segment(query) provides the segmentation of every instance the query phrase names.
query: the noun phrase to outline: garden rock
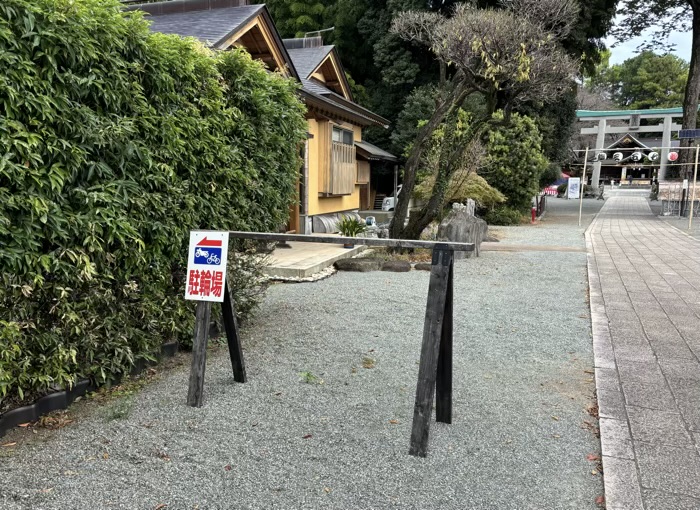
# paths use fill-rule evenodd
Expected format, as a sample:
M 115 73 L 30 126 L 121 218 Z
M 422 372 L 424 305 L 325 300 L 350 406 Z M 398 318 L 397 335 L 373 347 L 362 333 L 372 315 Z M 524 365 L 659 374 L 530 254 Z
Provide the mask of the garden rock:
M 486 236 L 488 229 L 487 223 L 481 219 L 469 214 L 467 206 L 455 202 L 453 209 L 439 225 L 437 239 L 439 241 L 446 241 L 470 243 L 474 243 L 474 251 L 470 252 L 465 252 L 455 251 L 454 258 L 457 259 L 469 258 L 475 255 L 479 256 L 481 243 Z
M 381 267 L 381 271 L 402 272 L 407 272 L 411 270 L 411 263 L 407 261 L 395 261 L 391 260 L 383 263 Z
M 379 270 L 382 262 L 381 259 L 365 257 L 355 258 L 342 259 L 335 262 L 335 267 L 339 270 L 343 271 L 366 272 Z
M 427 271 L 431 271 L 431 267 L 432 267 L 430 263 L 417 263 L 414 265 L 414 269 L 417 270 Z

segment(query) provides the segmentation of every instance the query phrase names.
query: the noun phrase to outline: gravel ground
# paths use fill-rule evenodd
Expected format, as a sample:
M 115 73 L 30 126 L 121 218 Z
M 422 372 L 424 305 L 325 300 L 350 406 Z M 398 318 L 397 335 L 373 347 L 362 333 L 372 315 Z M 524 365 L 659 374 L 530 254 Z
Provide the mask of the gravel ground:
M 455 305 L 454 416 L 452 425 L 431 423 L 429 456 L 421 460 L 407 455 L 429 273 L 417 271 L 406 273 L 339 273 L 321 282 L 272 286 L 255 322 L 242 331 L 249 383 L 234 384 L 225 349 L 209 356 L 203 409 L 185 406 L 188 366 L 173 370 L 135 396 L 132 409 L 118 420 L 110 409 L 97 409 L 61 430 L 36 434 L 21 429 L 2 440 L 18 442 L 17 446 L 0 448 L 0 509 L 67 509 L 120 508 L 129 509 L 256 508 L 303 509 L 596 509 L 595 498 L 603 494 L 602 478 L 586 455 L 599 455 L 600 445 L 593 430 L 598 423 L 585 412 L 594 392 L 589 318 L 586 303 L 586 253 L 486 252 L 479 258 L 455 262 Z M 531 235 L 551 236 L 544 222 L 541 227 L 521 229 Z M 564 231 L 553 220 L 558 240 Z M 522 231 L 507 229 L 510 238 Z M 539 237 L 526 244 L 542 244 Z
M 576 200 L 570 200 L 554 197 L 547 197 L 547 211 L 543 218 L 533 225 L 526 225 L 507 227 L 499 226 L 489 227 L 489 230 L 497 235 L 502 243 L 548 246 L 580 247 L 585 249 L 585 243 L 583 235 L 586 229 L 604 204 L 604 200 L 588 199 L 583 199 L 581 226 L 578 226 L 578 222 L 580 202 Z

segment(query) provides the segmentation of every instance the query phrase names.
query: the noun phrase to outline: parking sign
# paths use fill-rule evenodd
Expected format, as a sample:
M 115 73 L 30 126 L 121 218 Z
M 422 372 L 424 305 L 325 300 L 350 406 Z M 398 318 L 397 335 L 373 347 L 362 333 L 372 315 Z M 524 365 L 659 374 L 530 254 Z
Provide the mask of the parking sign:
M 224 295 L 228 248 L 228 232 L 212 231 L 190 231 L 190 237 L 185 298 L 190 300 L 220 302 L 224 302 Z

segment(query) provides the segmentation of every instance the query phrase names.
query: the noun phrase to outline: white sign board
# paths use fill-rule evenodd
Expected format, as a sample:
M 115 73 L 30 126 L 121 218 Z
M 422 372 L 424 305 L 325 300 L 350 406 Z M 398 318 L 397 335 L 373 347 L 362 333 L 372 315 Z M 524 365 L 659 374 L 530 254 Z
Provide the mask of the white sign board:
M 572 199 L 578 199 L 580 196 L 580 189 L 581 179 L 578 177 L 570 177 L 568 180 L 568 187 L 567 198 Z
M 688 179 L 684 179 L 682 183 L 682 189 L 687 190 L 689 186 L 689 181 Z
M 190 231 L 190 237 L 187 272 L 185 298 L 190 300 L 220 302 L 224 302 L 224 294 L 228 249 L 228 232 L 208 231 Z

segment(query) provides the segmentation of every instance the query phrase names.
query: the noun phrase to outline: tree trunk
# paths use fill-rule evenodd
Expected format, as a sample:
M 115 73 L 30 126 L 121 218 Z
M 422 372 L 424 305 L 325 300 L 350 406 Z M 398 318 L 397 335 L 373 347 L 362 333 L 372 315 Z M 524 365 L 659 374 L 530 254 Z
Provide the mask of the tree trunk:
M 444 142 L 446 146 L 444 150 L 448 151 L 446 155 L 442 157 L 436 178 L 429 201 L 422 209 L 411 216 L 409 223 L 404 230 L 405 239 L 418 239 L 423 231 L 438 217 L 444 208 L 446 194 L 450 187 L 450 183 L 457 168 L 457 163 L 468 142 L 456 142 L 452 141 L 456 127 L 456 123 L 450 123 L 445 134 Z M 480 120 L 475 120 L 471 136 L 472 140 L 481 136 L 489 121 L 490 116 Z
M 404 168 L 404 175 L 401 192 L 395 205 L 394 215 L 390 227 L 390 237 L 397 239 L 407 239 L 404 227 L 408 211 L 408 205 L 416 183 L 416 177 L 424 152 L 429 146 L 433 132 L 439 127 L 443 120 L 454 112 L 461 104 L 469 93 L 466 80 L 454 78 L 458 80 L 453 89 L 439 104 L 427 124 L 419 131 L 408 159 Z
M 700 2 L 690 2 L 693 10 L 691 55 L 688 80 L 686 85 L 683 108 L 683 114 L 682 125 L 684 129 L 695 129 L 697 121 L 698 104 L 700 93 Z M 680 150 L 679 158 L 680 162 L 685 164 L 682 171 L 682 176 L 686 176 L 690 169 L 693 158 L 693 150 Z M 683 139 L 681 142 L 681 147 L 687 147 L 691 146 L 691 140 Z
M 442 210 L 444 204 L 445 196 L 452 174 L 451 170 L 444 172 L 439 172 L 435 182 L 431 196 L 427 204 L 423 208 L 412 215 L 408 224 L 404 230 L 403 234 L 406 239 L 419 239 L 421 234 L 430 223 L 438 217 Z

